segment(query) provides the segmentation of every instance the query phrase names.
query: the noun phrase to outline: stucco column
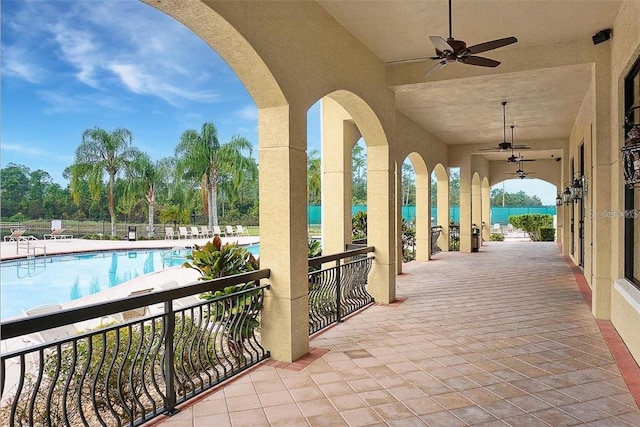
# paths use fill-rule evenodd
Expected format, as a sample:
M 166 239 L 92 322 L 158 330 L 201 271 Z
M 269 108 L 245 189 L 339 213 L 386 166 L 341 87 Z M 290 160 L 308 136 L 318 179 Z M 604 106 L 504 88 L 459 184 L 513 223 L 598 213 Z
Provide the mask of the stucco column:
M 375 246 L 375 259 L 369 277 L 369 292 L 378 303 L 387 304 L 395 300 L 396 248 L 395 175 L 390 158 L 388 145 L 367 146 L 368 160 L 367 213 L 368 246 Z
M 425 261 L 430 259 L 431 222 L 430 215 L 430 182 L 429 175 L 425 174 L 416 174 L 416 221 L 415 225 L 416 229 L 416 260 L 420 260 Z
M 321 106 L 322 112 L 322 218 L 323 254 L 327 255 L 345 251 L 345 244 L 352 241 L 352 223 L 351 219 L 352 203 L 352 151 L 353 147 L 360 137 L 360 132 L 350 116 L 339 103 L 329 98 L 323 98 Z
M 482 241 L 490 241 L 491 219 L 490 192 L 488 181 L 485 177 L 482 182 L 481 189 L 482 216 L 481 221 L 484 225 L 481 230 L 482 236 Z M 482 226 L 482 223 L 477 225 Z
M 472 180 L 472 227 L 474 223 L 479 229 L 481 227 L 482 219 L 482 212 L 483 208 L 482 201 L 482 192 L 481 187 L 480 180 L 479 176 L 475 173 Z
M 471 171 L 470 164 L 467 159 L 464 165 L 460 165 L 460 252 L 471 252 L 471 237 L 472 215 L 472 203 L 471 180 Z
M 437 205 L 437 225 L 442 226 L 442 231 L 438 241 L 438 246 L 444 251 L 449 251 L 449 230 L 450 214 L 449 191 L 449 175 L 442 176 L 436 172 L 437 186 L 437 197 L 436 201 Z
M 396 237 L 395 246 L 395 257 L 396 275 L 402 274 L 402 266 L 404 259 L 402 239 L 402 202 L 401 204 L 403 187 L 402 186 L 402 164 L 395 161 L 394 172 L 395 180 L 394 178 L 395 200 L 396 200 L 394 212 L 395 216 L 395 233 Z
M 272 288 L 266 292 L 261 331 L 264 347 L 271 351 L 271 357 L 279 361 L 292 362 L 307 353 L 309 348 L 308 314 L 307 238 L 306 187 L 306 110 L 294 111 L 288 106 L 259 109 L 259 180 L 260 202 L 260 262 L 263 267 L 270 268 L 272 276 L 268 280 Z
M 591 130 L 592 164 L 591 171 L 585 171 L 589 185 L 587 198 L 592 198 L 592 203 L 584 199 L 585 206 L 592 206 L 593 210 L 598 212 L 611 210 L 612 205 L 611 184 L 612 176 L 618 173 L 618 169 L 612 163 L 610 146 L 612 139 L 611 124 L 611 100 L 610 53 L 609 49 L 601 51 L 601 56 L 595 67 L 595 121 Z M 613 278 L 611 268 L 611 246 L 612 218 L 592 215 L 591 223 L 593 236 L 592 248 L 592 274 L 591 278 L 592 298 L 592 311 L 595 317 L 601 319 L 611 319 L 611 291 L 613 284 Z

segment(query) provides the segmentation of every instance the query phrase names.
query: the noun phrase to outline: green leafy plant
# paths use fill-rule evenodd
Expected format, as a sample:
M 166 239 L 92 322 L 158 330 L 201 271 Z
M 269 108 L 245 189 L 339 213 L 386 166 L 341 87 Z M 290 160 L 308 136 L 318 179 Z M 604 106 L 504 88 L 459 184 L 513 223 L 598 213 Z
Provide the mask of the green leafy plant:
M 407 221 L 402 218 L 402 245 L 403 261 L 407 262 L 412 261 L 415 257 L 415 243 L 416 231 L 414 223 Z
M 228 340 L 229 346 L 237 358 L 243 359 L 244 340 L 251 337 L 260 325 L 258 315 L 262 308 L 262 293 L 257 290 L 257 283 L 253 282 L 229 286 L 217 291 L 211 291 L 200 294 L 200 298 L 213 301 L 209 309 L 209 314 L 212 320 L 220 324 Z M 201 275 L 200 280 L 209 280 L 252 271 L 259 269 L 259 263 L 247 249 L 239 246 L 235 243 L 222 244 L 220 237 L 216 237 L 202 246 L 194 245 L 194 249 L 182 267 L 196 269 Z
M 360 211 L 352 216 L 352 233 L 353 239 L 362 239 L 367 237 L 367 211 Z
M 555 228 L 551 227 L 540 227 L 539 231 L 540 235 L 540 241 L 555 241 Z
M 513 215 L 508 218 L 510 224 L 514 226 L 515 228 L 520 229 L 528 233 L 532 241 L 540 241 L 540 227 L 553 227 L 553 216 L 549 214 L 539 214 L 535 214 Z
M 200 280 L 210 280 L 222 277 L 253 271 L 259 269 L 259 263 L 247 249 L 239 246 L 237 243 L 228 243 L 223 245 L 219 236 L 215 236 L 213 240 L 208 242 L 204 246 L 194 245 L 194 249 L 190 255 L 187 255 L 187 260 L 182 267 L 191 268 L 197 270 L 201 275 Z
M 492 233 L 490 236 L 490 241 L 504 241 L 504 235 L 500 233 Z

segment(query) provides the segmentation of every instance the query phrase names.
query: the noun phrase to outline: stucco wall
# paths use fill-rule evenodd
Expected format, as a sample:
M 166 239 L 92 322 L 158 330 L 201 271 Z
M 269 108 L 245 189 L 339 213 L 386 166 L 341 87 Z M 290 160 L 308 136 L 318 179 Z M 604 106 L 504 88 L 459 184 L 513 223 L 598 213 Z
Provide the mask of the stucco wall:
M 611 127 L 612 140 L 611 149 L 611 157 L 618 173 L 612 176 L 611 191 L 613 196 L 612 203 L 614 209 L 622 211 L 624 207 L 622 176 L 619 148 L 624 144 L 623 122 L 624 118 L 624 105 L 623 88 L 624 78 L 640 55 L 640 3 L 636 0 L 626 0 L 621 7 L 612 34 L 611 60 L 612 74 L 611 101 L 612 118 Z M 612 264 L 611 269 L 614 276 L 618 278 L 611 291 L 611 321 L 622 338 L 636 361 L 640 364 L 640 335 L 638 331 L 640 326 L 640 290 L 623 279 L 624 263 L 623 238 L 623 219 L 613 220 L 611 237 L 612 241 Z M 639 242 L 635 242 L 637 249 Z

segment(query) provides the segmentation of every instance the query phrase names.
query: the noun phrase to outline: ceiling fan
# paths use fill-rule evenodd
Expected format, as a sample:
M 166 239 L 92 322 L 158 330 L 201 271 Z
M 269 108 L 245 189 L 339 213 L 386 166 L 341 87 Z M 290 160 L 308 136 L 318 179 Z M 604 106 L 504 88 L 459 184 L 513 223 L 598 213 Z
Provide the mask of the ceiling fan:
M 427 76 L 452 62 L 458 62 L 469 65 L 488 67 L 497 67 L 501 62 L 484 57 L 476 56 L 475 54 L 495 49 L 518 42 L 517 38 L 513 36 L 494 40 L 467 47 L 466 42 L 454 39 L 452 35 L 452 0 L 449 0 L 449 37 L 446 39 L 440 36 L 428 36 L 434 46 L 436 51 L 436 56 L 432 57 L 418 58 L 388 62 L 389 64 L 422 60 L 427 59 L 438 60 L 439 62 L 427 72 Z
M 514 151 L 514 129 L 515 125 L 511 125 L 511 131 L 512 135 L 511 142 L 511 154 L 512 155 L 507 158 L 507 162 L 511 163 L 522 162 L 529 162 L 536 161 L 533 159 L 524 159 L 520 152 L 518 156 L 515 156 Z
M 431 59 L 440 61 L 426 74 L 428 75 L 437 70 L 452 62 L 459 62 L 470 65 L 489 67 L 497 67 L 501 62 L 480 56 L 475 56 L 475 54 L 499 48 L 517 42 L 517 38 L 513 36 L 486 42 L 478 44 L 468 47 L 464 41 L 454 39 L 452 35 L 452 0 L 449 0 L 449 36 L 446 40 L 442 37 L 438 36 L 430 36 L 429 38 L 435 47 L 436 51 L 436 56 Z
M 511 173 L 506 173 L 509 175 L 517 175 L 519 179 L 524 179 L 528 177 L 528 175 L 532 175 L 536 173 L 534 172 L 525 172 L 519 160 L 518 162 L 518 168 L 515 172 Z
M 503 112 L 503 142 L 499 143 L 496 147 L 481 149 L 478 151 L 495 151 L 504 152 L 502 151 L 512 150 L 512 155 L 515 148 L 520 150 L 525 149 L 530 149 L 530 147 L 523 145 L 515 145 L 510 142 L 506 141 L 506 106 L 507 102 L 503 100 L 502 104 Z

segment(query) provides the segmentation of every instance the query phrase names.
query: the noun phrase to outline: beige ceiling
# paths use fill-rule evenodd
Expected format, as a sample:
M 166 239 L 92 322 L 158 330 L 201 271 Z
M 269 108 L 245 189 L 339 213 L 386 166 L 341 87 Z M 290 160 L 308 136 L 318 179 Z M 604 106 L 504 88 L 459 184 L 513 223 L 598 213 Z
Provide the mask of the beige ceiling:
M 507 101 L 507 136 L 510 141 L 510 125 L 515 124 L 515 141 L 528 143 L 533 149 L 527 151 L 527 158 L 548 158 L 561 152 L 547 149 L 536 152 L 536 141 L 566 140 L 592 79 L 591 68 L 587 65 L 576 65 L 547 69 L 499 74 L 478 75 L 477 67 L 456 63 L 445 66 L 474 68 L 474 76 L 460 80 L 447 80 L 444 73 L 434 79 L 426 76 L 423 83 L 395 87 L 398 109 L 448 144 L 478 144 L 478 148 L 491 147 L 503 141 L 503 119 L 501 101 Z M 518 43 L 494 51 L 484 52 L 480 56 L 498 59 L 501 51 L 541 45 L 587 39 L 600 30 L 612 27 L 620 5 L 620 0 L 453 0 L 453 37 L 470 45 L 510 36 L 517 37 Z M 365 1 L 345 0 L 317 0 L 321 6 L 384 62 L 390 62 L 432 56 L 435 51 L 427 36 L 433 35 L 448 36 L 448 2 L 444 0 L 407 1 L 403 0 Z M 428 70 L 434 62 L 427 61 L 418 64 Z

